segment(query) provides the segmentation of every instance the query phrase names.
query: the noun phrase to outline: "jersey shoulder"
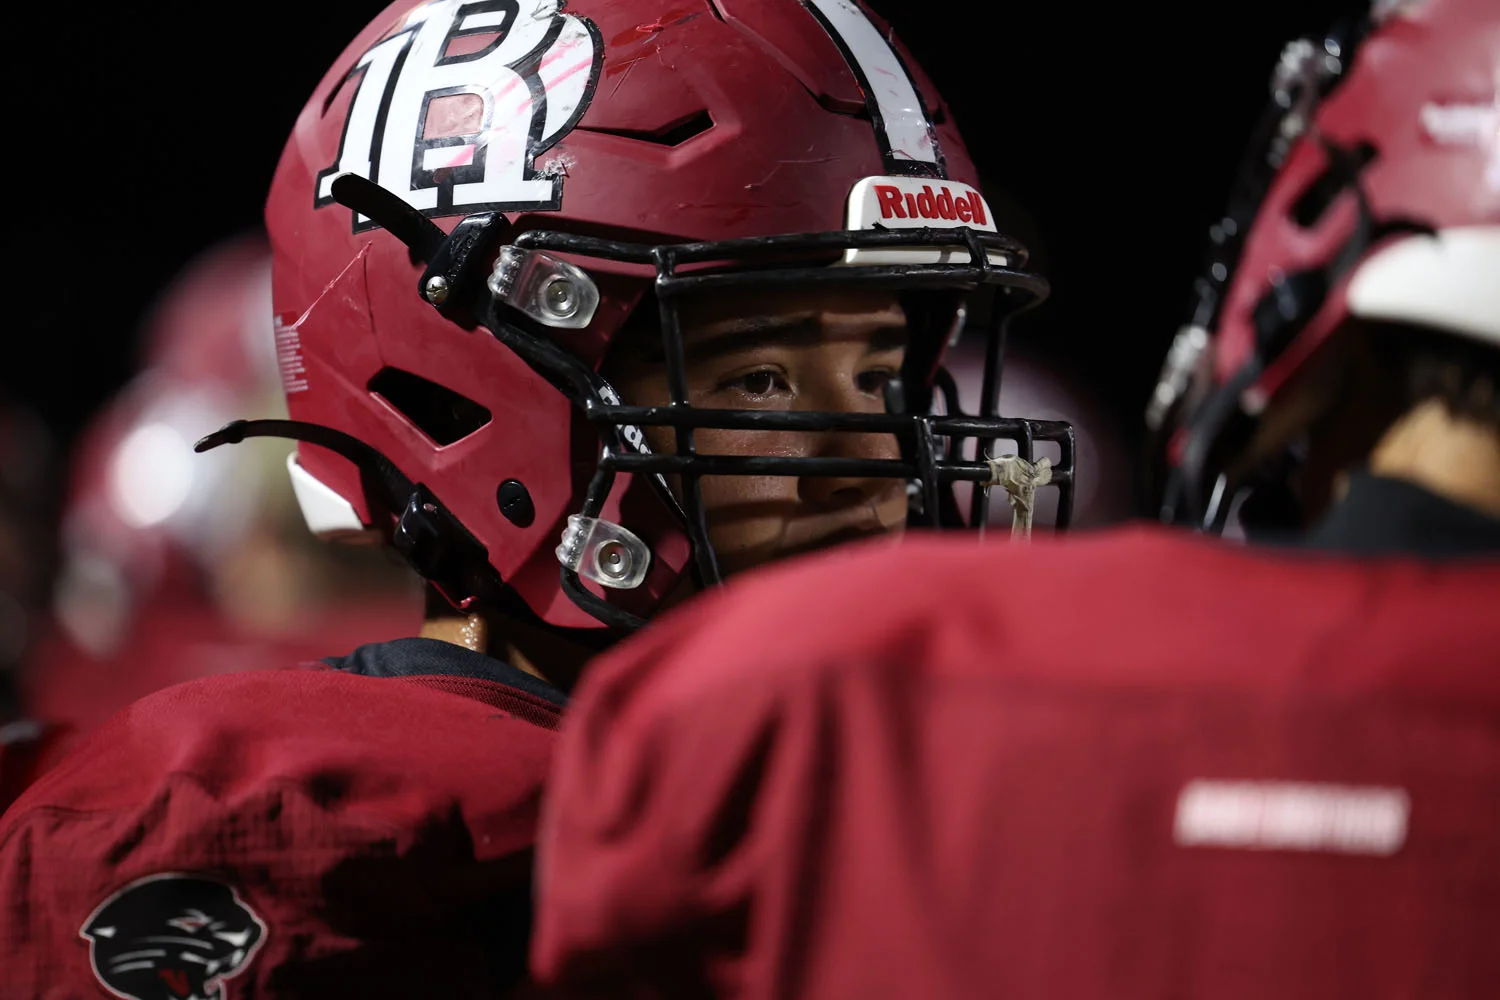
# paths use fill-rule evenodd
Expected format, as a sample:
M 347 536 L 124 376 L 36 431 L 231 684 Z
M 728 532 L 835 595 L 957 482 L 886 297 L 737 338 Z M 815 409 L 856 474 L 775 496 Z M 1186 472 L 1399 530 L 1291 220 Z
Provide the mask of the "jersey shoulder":
M 603 688 L 648 691 L 680 708 L 698 698 L 740 697 L 739 691 L 805 685 L 810 677 L 897 663 L 912 675 L 963 673 L 1114 678 L 1135 670 L 1149 681 L 1199 673 L 1206 660 L 1260 674 L 1271 659 L 1295 669 L 1319 643 L 1334 643 L 1343 658 L 1362 658 L 1368 677 L 1371 663 L 1400 667 L 1415 644 L 1459 670 L 1469 670 L 1475 652 L 1500 639 L 1500 620 L 1487 612 L 1500 597 L 1500 562 L 1427 562 L 1411 559 L 1358 559 L 1305 550 L 1250 548 L 1143 523 L 1021 545 L 937 536 L 846 547 L 759 571 L 653 625 L 653 630 L 597 662 L 580 689 L 580 703 L 597 701 Z
M 28 983 L 98 985 L 131 996 L 129 979 L 110 980 L 109 956 L 147 950 L 141 941 L 171 932 L 174 919 L 194 924 L 176 937 L 200 939 L 221 978 L 242 970 L 250 989 L 322 981 L 335 970 L 345 986 L 423 989 L 379 943 L 404 934 L 409 945 L 449 956 L 454 976 L 484 979 L 502 949 L 459 915 L 526 903 L 537 810 L 551 756 L 559 705 L 493 678 L 434 673 L 376 677 L 325 666 L 211 676 L 152 693 L 105 722 L 24 793 L 0 819 L 0 924 L 25 931 L 0 937 L 0 964 Z M 152 960 L 151 975 L 193 976 L 204 969 L 187 943 Z M 215 920 L 231 930 L 216 938 L 210 926 Z
M 1483 749 L 1500 701 L 1499 642 L 1500 565 L 1355 560 L 1302 551 L 1249 549 L 1155 527 L 1133 527 L 1024 545 L 933 537 L 847 548 L 754 573 L 674 613 L 595 664 L 576 694 L 549 787 L 532 959 L 534 972 L 549 985 L 580 988 L 661 982 L 656 955 L 673 954 L 693 973 L 741 981 L 813 983 L 815 964 L 839 979 L 805 995 L 852 996 L 915 980 L 906 992 L 942 991 L 931 974 L 969 966 L 923 952 L 988 958 L 1003 940 L 1015 968 L 1038 956 L 1069 953 L 1098 900 L 1075 857 L 1120 859 L 1109 870 L 1139 875 L 1169 852 L 1139 849 L 1144 831 L 1173 831 L 1176 791 L 1197 775 L 1331 776 L 1343 781 L 1399 785 L 1415 774 L 1445 774 L 1436 812 L 1459 817 L 1476 799 L 1452 777 L 1454 765 Z M 1005 908 L 1013 899 L 1053 899 L 1073 893 L 1058 925 Z M 789 939 L 817 942 L 805 950 L 760 946 Z M 809 871 L 820 889 L 817 907 L 805 905 Z M 756 936 L 744 935 L 742 913 L 756 913 Z M 1458 721 L 1438 740 L 1431 720 Z M 1185 923 L 1168 919 L 1167 950 Z M 1092 926 L 1118 925 L 1116 905 Z M 987 984 L 1013 973 L 1000 961 Z M 836 931 L 808 923 L 835 917 Z M 1099 995 L 1097 982 L 1071 995 Z

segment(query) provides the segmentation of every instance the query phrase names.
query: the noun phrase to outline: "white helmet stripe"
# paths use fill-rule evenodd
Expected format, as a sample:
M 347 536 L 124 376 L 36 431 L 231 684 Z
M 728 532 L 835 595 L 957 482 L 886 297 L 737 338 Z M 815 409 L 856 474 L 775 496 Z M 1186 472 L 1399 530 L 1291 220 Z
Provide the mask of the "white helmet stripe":
M 871 114 L 888 168 L 896 172 L 901 164 L 922 164 L 941 174 L 941 162 L 931 123 L 906 68 L 890 43 L 880 32 L 854 0 L 803 0 L 841 49 L 869 102 Z

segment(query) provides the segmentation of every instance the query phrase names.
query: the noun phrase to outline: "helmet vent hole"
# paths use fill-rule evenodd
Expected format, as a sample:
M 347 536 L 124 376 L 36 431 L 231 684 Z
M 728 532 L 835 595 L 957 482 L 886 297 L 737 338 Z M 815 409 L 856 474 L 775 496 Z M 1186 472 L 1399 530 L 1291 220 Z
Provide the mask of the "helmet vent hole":
M 650 131 L 592 126 L 579 126 L 577 130 L 617 136 L 664 147 L 676 147 L 714 128 L 714 121 L 707 110 L 701 110 L 658 129 Z
M 1330 205 L 1357 180 L 1358 174 L 1377 157 L 1377 150 L 1371 143 L 1362 141 L 1347 149 L 1340 150 L 1319 175 L 1302 193 L 1292 207 L 1291 214 L 1297 225 L 1305 229 L 1315 228 Z
M 485 407 L 452 390 L 400 369 L 388 367 L 380 371 L 369 383 L 368 390 L 397 410 L 403 417 L 440 447 L 456 443 L 489 423 L 493 415 Z

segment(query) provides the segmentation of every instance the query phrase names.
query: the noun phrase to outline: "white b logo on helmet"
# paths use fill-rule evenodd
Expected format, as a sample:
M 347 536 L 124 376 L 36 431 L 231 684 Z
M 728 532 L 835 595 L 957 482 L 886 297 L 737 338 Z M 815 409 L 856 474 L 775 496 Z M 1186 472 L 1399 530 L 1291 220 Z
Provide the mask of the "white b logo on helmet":
M 330 204 L 332 178 L 347 171 L 367 177 L 430 217 L 492 210 L 557 209 L 561 205 L 562 178 L 536 175 L 534 159 L 569 132 L 588 108 L 598 77 L 604 48 L 591 21 L 562 13 L 560 0 L 435 0 L 412 10 L 403 29 L 366 50 L 345 79 L 345 86 L 357 76 L 337 161 L 318 174 L 314 203 L 319 207 Z M 356 215 L 355 230 L 371 227 L 370 219 Z

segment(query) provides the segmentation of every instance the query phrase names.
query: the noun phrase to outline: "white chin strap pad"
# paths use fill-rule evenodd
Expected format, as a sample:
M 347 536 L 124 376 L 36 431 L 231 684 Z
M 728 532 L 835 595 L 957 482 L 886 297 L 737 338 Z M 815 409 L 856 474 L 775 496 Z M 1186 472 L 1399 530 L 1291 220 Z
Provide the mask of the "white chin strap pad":
M 309 530 L 316 536 L 326 541 L 365 535 L 371 530 L 362 521 L 352 505 L 341 495 L 308 472 L 299 464 L 295 451 L 287 456 L 287 466 L 295 496 Z

